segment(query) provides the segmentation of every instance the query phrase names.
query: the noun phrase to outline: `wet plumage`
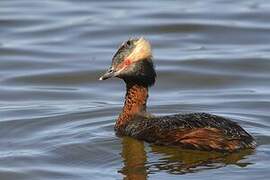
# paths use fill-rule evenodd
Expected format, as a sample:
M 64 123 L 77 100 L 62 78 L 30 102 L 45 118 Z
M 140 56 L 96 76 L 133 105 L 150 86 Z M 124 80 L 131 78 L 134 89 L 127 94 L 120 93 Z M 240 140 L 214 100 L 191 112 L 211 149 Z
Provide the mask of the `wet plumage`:
M 201 113 L 179 114 L 158 117 L 151 114 L 146 111 L 146 107 L 148 95 L 148 88 L 155 83 L 156 74 L 152 60 L 151 48 L 149 42 L 142 38 L 138 39 L 132 39 L 122 44 L 122 45 L 113 57 L 112 65 L 109 69 L 100 79 L 103 80 L 112 77 L 118 77 L 124 80 L 126 84 L 126 90 L 125 103 L 122 111 L 119 116 L 115 126 L 116 134 L 122 136 L 129 136 L 152 143 L 163 145 L 178 146 L 184 148 L 203 150 L 228 151 L 231 152 L 248 148 L 255 148 L 256 144 L 252 136 L 250 135 L 236 123 L 226 118 L 206 113 Z

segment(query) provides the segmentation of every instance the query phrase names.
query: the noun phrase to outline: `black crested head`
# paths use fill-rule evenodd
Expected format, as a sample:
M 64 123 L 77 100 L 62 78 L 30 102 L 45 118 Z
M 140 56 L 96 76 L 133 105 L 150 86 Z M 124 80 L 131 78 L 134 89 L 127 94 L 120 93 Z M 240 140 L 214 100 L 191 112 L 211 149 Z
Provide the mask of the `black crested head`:
M 104 80 L 113 77 L 117 77 L 123 79 L 127 83 L 134 83 L 146 86 L 152 86 L 155 82 L 156 74 L 152 60 L 152 55 L 151 46 L 149 42 L 143 38 L 136 38 L 134 39 L 130 39 L 122 44 L 118 50 L 113 57 L 111 66 L 107 72 L 102 76 L 101 75 L 100 80 Z

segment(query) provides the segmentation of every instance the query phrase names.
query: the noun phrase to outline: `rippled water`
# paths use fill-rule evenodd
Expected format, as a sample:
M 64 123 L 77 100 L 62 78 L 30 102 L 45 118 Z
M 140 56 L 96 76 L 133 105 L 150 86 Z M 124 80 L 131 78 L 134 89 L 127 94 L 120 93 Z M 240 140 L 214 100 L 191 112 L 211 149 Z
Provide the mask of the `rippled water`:
M 270 175 L 270 42 L 270 1 L 256 0 L 159 1 L 94 1 L 48 0 L 44 1 L 24 0 L 0 0 L 0 7 L 0 171 L 0 179 L 37 179 L 41 180 L 54 179 L 175 179 L 183 178 L 196 179 L 269 179 Z M 117 79 L 101 82 L 97 79 L 109 65 L 113 54 L 121 42 L 133 36 L 144 36 L 152 42 L 158 77 L 157 83 L 151 90 L 148 108 L 151 112 L 159 114 L 200 111 L 208 112 L 234 119 L 257 139 L 258 145 L 256 151 L 246 151 L 227 155 L 155 146 L 129 138 L 120 138 L 115 136 L 113 129 L 114 122 L 122 106 L 125 87 L 123 83 Z

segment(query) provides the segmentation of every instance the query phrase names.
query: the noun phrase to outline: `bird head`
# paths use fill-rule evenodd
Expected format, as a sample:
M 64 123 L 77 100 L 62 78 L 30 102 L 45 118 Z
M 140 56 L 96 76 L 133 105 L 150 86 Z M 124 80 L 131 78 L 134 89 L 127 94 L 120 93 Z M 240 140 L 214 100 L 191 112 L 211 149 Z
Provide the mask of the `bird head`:
M 132 82 L 140 84 L 144 84 L 150 86 L 154 84 L 156 75 L 152 60 L 152 52 L 150 43 L 142 37 L 140 38 L 136 38 L 123 42 L 113 57 L 111 65 L 109 69 L 105 73 L 105 74 L 100 77 L 99 80 L 104 80 L 108 79 L 112 77 L 117 77 L 122 79 L 126 82 Z

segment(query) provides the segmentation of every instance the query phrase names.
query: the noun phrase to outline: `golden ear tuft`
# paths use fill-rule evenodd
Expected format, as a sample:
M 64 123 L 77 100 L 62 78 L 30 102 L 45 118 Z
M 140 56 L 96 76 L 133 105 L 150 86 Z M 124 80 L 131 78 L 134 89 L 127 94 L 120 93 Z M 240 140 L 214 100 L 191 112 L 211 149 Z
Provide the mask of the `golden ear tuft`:
M 136 47 L 135 48 L 133 51 L 128 57 L 130 59 L 134 62 L 141 60 L 147 59 L 151 57 L 152 55 L 151 46 L 149 42 L 145 39 L 142 37 L 140 38 L 134 43 Z

